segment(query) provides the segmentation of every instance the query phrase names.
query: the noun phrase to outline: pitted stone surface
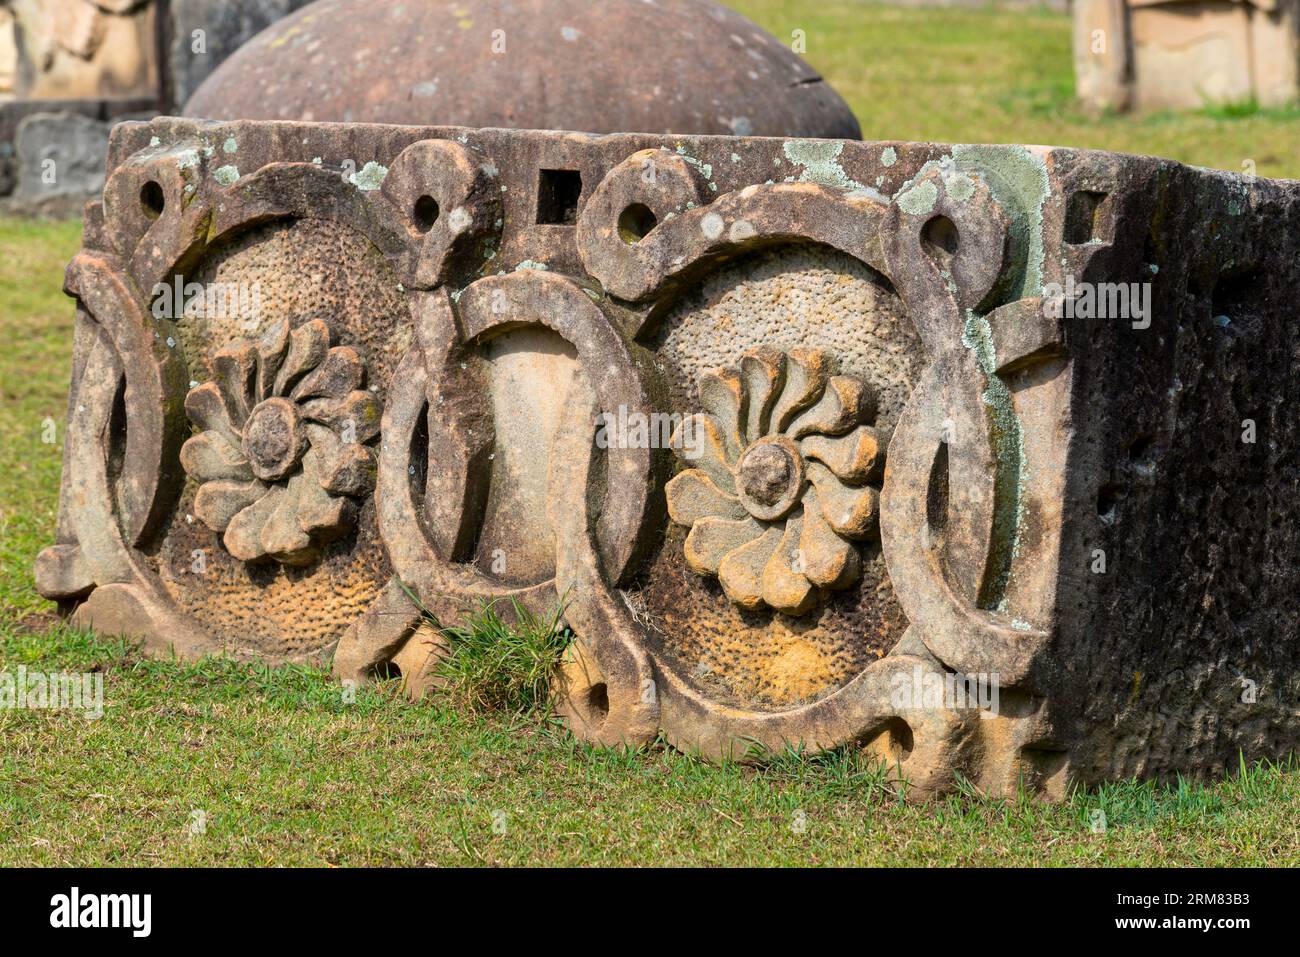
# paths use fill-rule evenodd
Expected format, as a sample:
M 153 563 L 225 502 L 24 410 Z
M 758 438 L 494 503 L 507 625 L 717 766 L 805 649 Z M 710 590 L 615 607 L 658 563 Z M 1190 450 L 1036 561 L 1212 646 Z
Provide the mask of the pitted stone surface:
M 879 425 L 888 436 L 925 364 L 921 343 L 894 291 L 873 269 L 832 249 L 796 244 L 758 252 L 718 268 L 705 281 L 683 295 L 664 318 L 655 339 L 656 351 L 669 371 L 669 386 L 675 402 L 686 408 L 698 405 L 697 381 L 704 372 L 736 365 L 746 350 L 762 343 L 780 348 L 825 348 L 838 357 L 843 371 L 860 377 L 879 395 Z

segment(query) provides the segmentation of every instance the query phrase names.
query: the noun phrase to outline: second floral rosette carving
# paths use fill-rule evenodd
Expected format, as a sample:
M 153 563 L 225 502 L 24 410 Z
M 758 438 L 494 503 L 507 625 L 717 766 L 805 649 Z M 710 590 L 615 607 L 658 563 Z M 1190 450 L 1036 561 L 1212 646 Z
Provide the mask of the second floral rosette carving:
M 684 420 L 673 441 L 674 449 L 687 467 L 666 485 L 671 520 L 690 527 L 684 548 L 686 561 L 696 572 L 717 577 L 729 599 L 746 610 L 768 606 L 789 615 L 801 615 L 812 609 L 823 592 L 849 588 L 861 578 L 861 559 L 853 543 L 878 534 L 879 482 L 883 473 L 884 453 L 874 426 L 877 396 L 860 378 L 839 374 L 835 360 L 825 352 L 807 349 L 779 350 L 762 346 L 744 354 L 739 367 L 703 376 L 698 390 L 703 411 Z

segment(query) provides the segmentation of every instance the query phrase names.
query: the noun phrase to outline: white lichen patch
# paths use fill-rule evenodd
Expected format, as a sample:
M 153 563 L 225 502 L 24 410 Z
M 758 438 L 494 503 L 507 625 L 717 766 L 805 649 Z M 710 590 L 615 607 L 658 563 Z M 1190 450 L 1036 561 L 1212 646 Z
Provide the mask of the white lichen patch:
M 239 170 L 233 165 L 225 165 L 216 169 L 213 175 L 214 179 L 223 186 L 228 186 L 238 181 L 241 175 Z
M 348 181 L 358 189 L 362 191 L 371 191 L 379 189 L 388 172 L 388 168 L 374 161 L 368 161 L 360 170 L 349 175 Z
M 934 182 L 927 180 L 906 187 L 898 195 L 895 200 L 898 206 L 906 213 L 916 216 L 923 216 L 932 212 L 938 199 L 938 188 Z
M 731 227 L 728 234 L 729 238 L 732 242 L 742 242 L 754 236 L 756 231 L 752 223 L 744 219 L 739 219 L 734 222 Z
M 447 218 L 448 225 L 452 232 L 458 234 L 462 232 L 469 227 L 472 221 L 472 215 L 462 206 L 457 206 L 450 213 Z
M 839 158 L 844 146 L 842 142 L 827 140 L 793 140 L 783 143 L 783 153 L 792 163 L 804 167 L 797 178 L 801 182 L 809 182 L 849 190 L 866 189 L 864 185 L 850 178 L 840 164 Z

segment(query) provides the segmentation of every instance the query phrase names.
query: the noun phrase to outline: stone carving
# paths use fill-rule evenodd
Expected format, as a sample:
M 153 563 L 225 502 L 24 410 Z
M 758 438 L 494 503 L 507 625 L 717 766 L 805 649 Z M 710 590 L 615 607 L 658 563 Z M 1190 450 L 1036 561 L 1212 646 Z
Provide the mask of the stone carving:
M 0 5 L 0 196 L 13 196 L 11 208 L 24 213 L 73 212 L 102 189 L 107 137 L 112 124 L 120 120 L 178 112 L 195 87 L 239 46 L 275 20 L 304 5 L 308 0 L 61 0 L 4 0 Z M 51 182 L 41 163 L 53 153 L 60 159 L 58 180 Z
M 0 102 L 9 98 L 14 94 L 18 55 L 12 10 L 0 4 Z
M 155 46 L 157 7 L 149 0 L 10 0 L 20 41 L 19 96 L 39 99 L 68 98 L 132 97 L 153 94 L 158 83 L 158 68 Z
M 316 319 L 291 331 L 285 322 L 278 323 L 259 341 L 239 340 L 219 350 L 211 361 L 217 378 L 190 390 L 185 401 L 186 412 L 202 431 L 183 444 L 179 459 L 189 477 L 200 483 L 194 502 L 194 514 L 214 531 L 224 533 L 224 543 L 234 557 L 251 562 L 270 558 L 287 565 L 304 565 L 319 556 L 321 545 L 353 529 L 357 500 L 374 490 L 375 455 L 365 444 L 378 434 L 380 410 L 374 395 L 363 390 L 365 370 L 356 350 L 346 346 L 329 347 L 329 327 Z
M 759 348 L 743 356 L 740 369 L 706 376 L 698 388 L 706 412 L 686 420 L 681 428 L 701 436 L 699 461 L 687 456 L 681 436 L 673 445 L 687 467 L 665 486 L 671 519 L 692 529 L 685 542 L 685 560 L 698 573 L 717 576 L 730 600 L 750 610 L 766 605 L 793 616 L 807 612 L 818 598 L 818 589 L 839 590 L 855 584 L 861 576 L 860 559 L 851 542 L 875 534 L 878 517 L 878 488 L 866 483 L 883 473 L 883 455 L 875 429 L 865 423 L 875 418 L 875 397 L 860 379 L 835 374 L 835 358 L 821 351 Z
M 1300 516 L 1287 464 L 1300 446 L 1300 426 L 1287 411 L 1300 335 L 1290 291 L 1300 280 L 1299 185 L 1188 168 L 1166 160 L 1064 149 L 761 138 L 620 136 L 365 125 L 164 120 L 116 128 L 102 203 L 93 204 L 65 286 L 78 305 L 58 536 L 36 561 L 36 584 L 79 624 L 139 637 L 151 653 L 330 660 L 338 678 L 361 681 L 399 667 L 413 695 L 432 687 L 446 643 L 430 633 L 424 608 L 449 621 L 476 600 L 506 599 L 562 617 L 574 636 L 556 686 L 558 710 L 578 737 L 609 746 L 666 741 L 709 758 L 744 757 L 755 747 L 864 747 L 888 761 L 918 795 L 946 789 L 960 773 L 994 794 L 1025 787 L 1059 799 L 1073 782 L 1218 771 L 1239 755 L 1277 757 L 1300 746 L 1300 697 L 1289 636 L 1300 626 L 1295 574 L 1280 565 Z M 155 318 L 146 292 L 183 274 L 202 283 L 261 283 L 262 310 L 284 322 L 253 339 L 241 322 Z M 612 413 L 680 424 L 679 451 L 707 441 L 675 474 L 671 440 L 599 442 L 592 424 Z M 1097 314 L 1122 286 L 1135 297 L 1121 314 Z M 723 549 L 707 538 L 717 528 L 742 531 Z
M 1292 0 L 1077 0 L 1073 7 L 1075 71 L 1080 98 L 1095 108 L 1127 109 L 1194 108 L 1210 103 L 1239 103 L 1252 100 L 1264 106 L 1281 106 L 1300 99 L 1300 2 Z

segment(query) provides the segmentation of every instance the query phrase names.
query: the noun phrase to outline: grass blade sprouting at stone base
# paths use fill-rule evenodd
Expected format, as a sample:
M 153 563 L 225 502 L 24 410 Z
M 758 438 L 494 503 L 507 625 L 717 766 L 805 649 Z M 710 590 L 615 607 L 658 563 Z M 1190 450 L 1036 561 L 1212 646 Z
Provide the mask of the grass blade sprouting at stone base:
M 516 599 L 509 599 L 510 616 L 503 616 L 498 609 L 503 599 L 482 600 L 456 625 L 444 625 L 424 605 L 405 583 L 402 587 L 429 622 L 448 640 L 449 651 L 434 671 L 445 703 L 468 714 L 503 713 L 525 715 L 549 711 L 551 681 L 572 633 L 561 625 L 562 601 L 549 616 L 540 615 L 522 606 Z

